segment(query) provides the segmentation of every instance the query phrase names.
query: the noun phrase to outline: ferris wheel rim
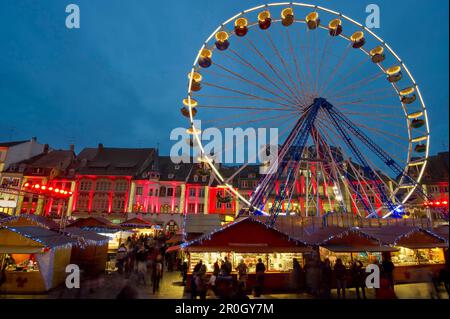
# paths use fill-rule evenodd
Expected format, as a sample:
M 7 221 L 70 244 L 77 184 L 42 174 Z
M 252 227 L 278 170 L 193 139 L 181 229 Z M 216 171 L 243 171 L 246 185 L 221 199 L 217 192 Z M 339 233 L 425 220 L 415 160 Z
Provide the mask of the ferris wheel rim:
M 253 7 L 240 12 L 226 20 L 215 29 L 201 46 L 197 54 L 191 69 L 189 80 L 187 98 L 189 105 L 189 117 L 190 125 L 193 130 L 193 135 L 202 155 L 218 180 L 242 202 L 266 215 L 270 214 L 255 207 L 232 186 L 226 180 L 215 166 L 210 158 L 205 153 L 203 144 L 200 138 L 200 131 L 196 129 L 194 117 L 191 106 L 193 76 L 198 67 L 197 67 L 200 56 L 203 49 L 207 48 L 207 44 L 211 41 L 217 32 L 221 31 L 226 25 L 248 13 L 254 12 L 261 9 L 275 7 L 281 7 L 285 6 L 307 8 L 315 9 L 315 11 L 322 11 L 335 16 L 342 18 L 365 31 L 369 34 L 385 48 L 398 63 L 401 69 L 405 71 L 418 96 L 423 117 L 426 131 L 424 136 L 426 141 L 425 153 L 420 159 L 423 163 L 416 179 L 416 184 L 409 188 L 406 195 L 401 199 L 401 205 L 405 204 L 420 184 L 428 162 L 430 146 L 430 130 L 428 116 L 426 106 L 418 84 L 409 69 L 404 62 L 391 46 L 374 32 L 362 24 L 342 13 L 320 6 L 311 4 L 294 2 L 280 2 L 278 3 L 269 3 Z M 403 169 L 403 173 L 407 172 L 412 161 L 413 143 L 412 127 L 406 105 L 400 101 L 406 121 L 408 134 L 408 147 L 407 158 Z M 395 195 L 401 188 L 404 176 L 401 176 L 400 180 L 393 194 Z M 401 89 L 395 83 L 391 83 L 399 98 Z M 383 67 L 382 63 L 377 63 L 377 66 L 385 73 L 387 68 Z M 360 50 L 365 54 L 370 56 L 370 54 L 365 48 L 361 47 Z M 274 24 L 280 22 L 280 19 L 273 19 Z M 295 19 L 294 22 L 306 22 L 299 19 Z M 349 37 L 338 35 L 349 41 Z M 382 217 L 387 217 L 389 214 Z

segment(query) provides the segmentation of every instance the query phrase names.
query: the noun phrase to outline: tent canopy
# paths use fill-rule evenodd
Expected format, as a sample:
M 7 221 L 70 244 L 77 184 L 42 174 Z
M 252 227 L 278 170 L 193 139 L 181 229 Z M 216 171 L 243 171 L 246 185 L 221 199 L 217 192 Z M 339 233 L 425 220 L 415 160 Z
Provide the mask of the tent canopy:
M 40 227 L 32 226 L 27 226 L 15 227 L 5 226 L 0 229 L 0 247 L 2 253 L 16 253 L 18 250 L 24 253 L 32 253 L 41 252 L 44 247 L 52 248 L 74 244 L 78 241 L 63 234 Z
M 312 250 L 306 243 L 291 238 L 287 235 L 253 218 L 248 217 L 229 224 L 211 233 L 203 235 L 199 238 L 182 245 L 183 248 L 188 251 L 225 251 L 248 252 L 289 252 L 294 251 L 299 252 Z

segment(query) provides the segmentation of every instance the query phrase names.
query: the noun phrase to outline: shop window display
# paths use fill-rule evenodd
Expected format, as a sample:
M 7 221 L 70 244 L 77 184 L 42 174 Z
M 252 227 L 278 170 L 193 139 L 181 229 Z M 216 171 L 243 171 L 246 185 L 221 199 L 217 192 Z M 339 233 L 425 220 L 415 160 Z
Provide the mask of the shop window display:
M 333 252 L 327 249 L 320 247 L 320 253 L 322 262 L 327 258 L 329 259 L 332 265 L 334 265 L 337 259 L 340 258 L 345 266 L 351 266 L 352 262 L 358 260 L 362 262 L 364 266 L 371 264 L 378 262 L 377 261 L 381 263 L 382 259 L 381 253 L 377 252 L 359 252 L 345 253 Z
M 39 267 L 34 254 L 3 254 L 0 258 L 1 270 L 6 264 L 6 271 L 28 272 L 39 271 Z
M 272 254 L 268 254 L 268 265 L 269 263 L 268 271 L 273 271 L 282 272 L 291 271 L 293 268 L 293 259 L 296 258 L 299 262 L 301 265 L 303 262 L 303 257 L 301 253 L 270 253 Z
M 395 265 L 402 266 L 418 265 L 429 264 L 444 264 L 445 260 L 444 256 L 443 249 L 439 248 L 425 249 L 410 249 L 403 247 L 399 247 L 399 252 L 392 252 L 392 261 Z

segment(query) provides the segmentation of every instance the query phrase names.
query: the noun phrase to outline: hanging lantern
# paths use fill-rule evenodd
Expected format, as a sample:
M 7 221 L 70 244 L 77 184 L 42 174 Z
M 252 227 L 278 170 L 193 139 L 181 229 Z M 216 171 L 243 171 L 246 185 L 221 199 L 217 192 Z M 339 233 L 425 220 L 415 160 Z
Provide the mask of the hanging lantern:
M 386 74 L 389 76 L 387 78 L 389 82 L 393 83 L 397 82 L 402 79 L 401 67 L 399 66 L 393 66 L 386 70 Z
M 362 47 L 365 43 L 366 41 L 364 37 L 364 33 L 361 31 L 356 31 L 350 38 L 350 39 L 352 42 L 352 47 L 357 49 Z
M 217 49 L 221 51 L 222 51 L 226 50 L 229 46 L 229 44 L 230 44 L 228 40 L 229 36 L 227 32 L 225 31 L 218 31 L 215 36 L 216 40 L 215 44 Z
M 258 22 L 260 29 L 265 30 L 269 28 L 271 24 L 271 19 L 270 12 L 267 10 L 263 11 L 258 14 Z
M 329 24 L 328 26 L 329 32 L 330 35 L 334 37 L 335 36 L 339 36 L 342 32 L 342 21 L 339 19 L 333 19 Z
M 410 88 L 403 89 L 400 93 L 402 103 L 406 104 L 410 104 L 412 103 L 416 100 L 416 96 L 414 87 L 408 87 Z
M 240 37 L 242 37 L 246 35 L 248 31 L 248 20 L 245 18 L 242 17 L 235 20 L 235 34 Z
M 202 76 L 201 74 L 197 72 L 192 72 L 194 73 L 189 73 L 188 76 L 189 81 L 190 81 L 192 76 L 191 89 L 191 90 L 196 92 L 201 90 L 201 86 Z
M 316 12 L 311 12 L 311 13 L 307 15 L 305 21 L 306 19 L 307 27 L 311 30 L 316 29 L 320 24 L 319 14 Z
M 281 21 L 283 26 L 289 26 L 293 24 L 294 20 L 294 13 L 292 8 L 286 8 L 282 10 L 281 15 Z
M 201 51 L 198 64 L 203 68 L 207 68 L 211 66 L 212 62 L 212 51 L 206 48 Z

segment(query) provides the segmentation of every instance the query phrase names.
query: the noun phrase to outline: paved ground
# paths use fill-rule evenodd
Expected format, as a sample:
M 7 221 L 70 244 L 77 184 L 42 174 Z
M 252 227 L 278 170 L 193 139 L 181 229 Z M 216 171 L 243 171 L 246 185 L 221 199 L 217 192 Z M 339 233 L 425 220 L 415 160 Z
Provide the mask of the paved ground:
M 69 289 L 62 287 L 54 290 L 44 295 L 0 295 L 0 299 L 11 298 L 53 299 L 64 298 L 68 299 L 79 298 L 106 299 L 116 299 L 121 292 L 128 298 L 147 299 L 185 299 L 189 298 L 189 294 L 185 293 L 184 288 L 181 284 L 181 277 L 179 272 L 165 272 L 159 291 L 154 294 L 150 282 L 145 285 L 142 283 L 137 284 L 137 277 L 133 275 L 127 278 L 116 273 L 101 276 L 99 279 L 83 282 L 80 289 Z M 411 284 L 396 285 L 395 290 L 397 297 L 401 299 L 413 299 L 430 298 L 430 292 L 427 284 L 423 283 Z M 263 297 L 269 299 L 311 299 L 312 297 L 306 294 L 268 294 Z M 356 299 L 355 289 L 347 289 L 347 299 Z M 375 298 L 373 289 L 367 289 L 367 299 L 373 299 Z M 443 299 L 448 299 L 447 293 L 441 291 L 438 296 Z M 336 290 L 332 290 L 332 297 L 337 299 Z

